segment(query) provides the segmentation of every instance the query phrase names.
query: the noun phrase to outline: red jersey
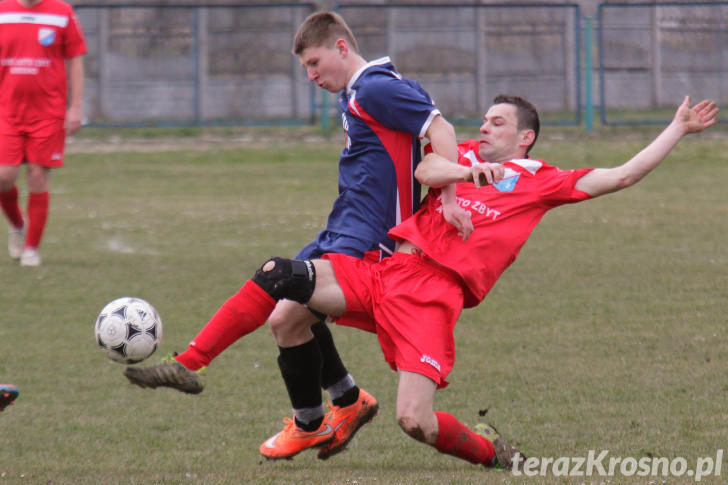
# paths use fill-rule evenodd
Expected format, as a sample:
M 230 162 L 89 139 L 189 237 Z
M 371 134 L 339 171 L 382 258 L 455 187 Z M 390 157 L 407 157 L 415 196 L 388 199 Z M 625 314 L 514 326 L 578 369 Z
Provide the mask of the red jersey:
M 591 198 L 588 193 L 573 188 L 577 181 L 591 169 L 564 170 L 551 166 L 540 160 L 528 159 L 505 161 L 505 177 L 501 182 L 478 189 L 473 183 L 457 183 L 457 198 L 459 206 L 470 211 L 475 229 L 467 241 L 463 241 L 455 228 L 443 220 L 439 189 L 431 189 L 423 201 L 420 211 L 390 231 L 390 236 L 399 241 L 405 240 L 410 241 L 436 262 L 455 271 L 464 282 L 465 306 L 472 307 L 482 301 L 505 269 L 512 264 L 534 228 L 548 210 L 563 204 L 581 201 Z M 478 141 L 469 140 L 458 145 L 459 164 L 467 166 L 483 162 L 478 156 Z
M 71 6 L 60 0 L 44 0 L 29 9 L 14 0 L 1 0 L 0 5 L 0 116 L 17 124 L 26 125 L 37 121 L 56 118 L 64 119 L 67 107 L 67 86 L 65 60 L 86 53 L 86 46 L 81 28 Z

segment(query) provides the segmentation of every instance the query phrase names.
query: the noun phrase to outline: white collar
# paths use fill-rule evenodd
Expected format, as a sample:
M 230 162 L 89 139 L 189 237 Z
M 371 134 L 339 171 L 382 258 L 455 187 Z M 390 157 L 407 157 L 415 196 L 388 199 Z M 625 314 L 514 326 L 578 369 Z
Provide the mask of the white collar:
M 372 66 L 377 65 L 381 65 L 386 64 L 392 62 L 388 56 L 385 56 L 369 62 L 356 71 L 350 80 L 347 84 L 346 89 L 347 94 L 350 94 L 352 86 L 365 70 Z

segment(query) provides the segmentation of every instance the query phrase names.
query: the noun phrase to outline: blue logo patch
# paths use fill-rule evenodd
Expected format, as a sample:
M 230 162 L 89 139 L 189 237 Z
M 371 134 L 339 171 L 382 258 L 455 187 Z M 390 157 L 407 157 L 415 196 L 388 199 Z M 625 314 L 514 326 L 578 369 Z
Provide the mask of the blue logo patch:
M 502 180 L 498 183 L 493 185 L 498 191 L 503 192 L 509 192 L 513 191 L 520 176 L 520 174 Z
M 51 46 L 55 42 L 56 36 L 56 30 L 49 28 L 40 28 L 38 32 L 38 40 L 41 45 L 46 46 Z

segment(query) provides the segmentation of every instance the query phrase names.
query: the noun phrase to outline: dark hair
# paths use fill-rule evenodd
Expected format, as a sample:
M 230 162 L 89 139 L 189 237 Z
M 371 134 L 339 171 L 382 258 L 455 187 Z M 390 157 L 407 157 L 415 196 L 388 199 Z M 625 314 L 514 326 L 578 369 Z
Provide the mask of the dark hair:
M 499 94 L 493 100 L 493 104 L 510 104 L 517 107 L 518 130 L 530 129 L 534 131 L 535 135 L 533 142 L 526 149 L 527 154 L 535 144 L 539 134 L 540 128 L 540 122 L 538 113 L 534 105 L 525 99 L 521 97 L 513 95 Z
M 304 50 L 310 47 L 333 46 L 337 39 L 343 39 L 347 41 L 349 48 L 358 53 L 359 51 L 357 42 L 353 34 L 344 20 L 341 16 L 333 12 L 317 12 L 306 18 L 299 28 L 294 38 L 293 47 L 292 51 L 294 55 L 300 56 Z

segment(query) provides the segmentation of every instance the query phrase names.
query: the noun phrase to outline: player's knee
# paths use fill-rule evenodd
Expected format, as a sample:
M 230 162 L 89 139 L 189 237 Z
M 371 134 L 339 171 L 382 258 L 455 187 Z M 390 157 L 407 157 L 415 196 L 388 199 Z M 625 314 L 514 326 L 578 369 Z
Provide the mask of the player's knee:
M 274 311 L 268 318 L 267 322 L 269 327 L 274 334 L 285 331 L 285 330 L 290 319 L 276 311 Z
M 303 261 L 276 257 L 266 262 L 255 274 L 252 280 L 277 301 L 283 299 L 289 299 L 303 304 L 309 301 L 315 288 L 316 275 L 313 263 L 309 260 Z
M 426 431 L 414 416 L 406 414 L 397 416 L 397 422 L 400 427 L 406 434 L 420 442 L 426 442 Z
M 0 171 L 0 192 L 6 192 L 11 190 L 15 184 L 17 177 L 16 175 L 10 172 L 6 171 Z
M 288 311 L 279 311 L 277 307 L 269 317 L 267 322 L 271 330 L 276 336 L 279 335 L 283 336 L 291 334 L 299 326 L 296 318 Z
M 290 347 L 299 345 L 310 340 L 312 336 L 310 328 L 310 322 L 303 320 L 295 312 L 279 311 L 275 310 L 270 316 L 268 320 L 268 324 L 278 346 L 283 347 Z

